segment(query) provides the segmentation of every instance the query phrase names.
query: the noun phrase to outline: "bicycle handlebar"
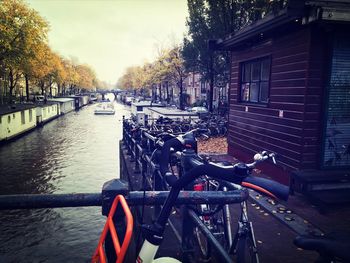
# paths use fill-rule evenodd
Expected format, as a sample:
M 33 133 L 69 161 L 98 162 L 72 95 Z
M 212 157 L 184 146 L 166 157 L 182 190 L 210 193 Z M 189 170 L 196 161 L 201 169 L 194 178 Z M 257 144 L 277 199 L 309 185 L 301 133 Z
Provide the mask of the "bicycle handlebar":
M 203 175 L 207 175 L 214 178 L 217 173 L 221 173 L 225 178 L 217 178 L 217 179 L 229 181 L 255 190 L 261 193 L 266 194 L 276 199 L 287 200 L 289 195 L 289 187 L 286 186 L 271 180 L 250 175 L 250 170 L 254 168 L 259 163 L 271 158 L 275 164 L 275 153 L 268 153 L 264 150 L 263 152 L 255 154 L 253 163 L 245 164 L 240 163 L 232 166 L 221 166 L 215 163 L 210 163 L 206 166 L 206 170 Z M 183 179 L 179 179 L 170 172 L 168 167 L 170 156 L 170 149 L 174 147 L 174 150 L 181 150 L 186 141 L 186 135 L 191 133 L 194 131 L 190 131 L 179 138 L 179 136 L 164 142 L 159 163 L 160 167 L 160 172 L 170 186 L 176 185 L 182 182 L 177 183 L 178 180 L 185 180 Z M 191 178 L 187 179 L 189 184 L 191 182 Z M 194 169 L 199 166 L 203 167 L 199 165 L 192 169 Z M 182 186 L 185 187 L 186 183 Z
M 288 200 L 289 194 L 289 187 L 279 183 L 265 178 L 254 176 L 249 176 L 245 178 L 244 178 L 241 184 L 243 186 L 264 194 L 276 199 L 280 199 L 286 201 Z

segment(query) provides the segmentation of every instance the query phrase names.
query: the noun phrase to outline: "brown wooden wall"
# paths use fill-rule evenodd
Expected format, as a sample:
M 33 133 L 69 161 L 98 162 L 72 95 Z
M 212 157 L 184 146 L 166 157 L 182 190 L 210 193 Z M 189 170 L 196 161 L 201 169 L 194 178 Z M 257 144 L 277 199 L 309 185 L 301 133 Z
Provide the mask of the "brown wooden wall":
M 278 159 L 283 167 L 288 170 L 307 168 L 317 168 L 320 149 L 321 124 L 320 126 L 323 85 L 322 77 L 325 72 L 323 67 L 325 56 L 324 45 L 321 38 L 309 27 L 298 31 L 270 39 L 259 45 L 243 50 L 232 52 L 232 62 L 230 88 L 229 135 L 229 152 L 236 156 L 239 150 L 251 155 L 257 151 L 266 150 L 275 152 L 279 155 Z M 246 61 L 265 56 L 271 56 L 270 100 L 267 106 L 256 105 L 239 102 L 240 71 L 240 62 Z M 283 118 L 279 117 L 279 110 L 283 110 Z

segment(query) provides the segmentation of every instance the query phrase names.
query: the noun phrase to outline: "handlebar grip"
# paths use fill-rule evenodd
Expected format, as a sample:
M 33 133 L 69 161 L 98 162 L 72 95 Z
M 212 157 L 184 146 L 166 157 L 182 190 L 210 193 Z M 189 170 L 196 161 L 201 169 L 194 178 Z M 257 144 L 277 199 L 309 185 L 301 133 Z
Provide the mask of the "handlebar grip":
M 269 196 L 275 198 L 281 199 L 285 201 L 287 201 L 289 196 L 289 187 L 274 181 L 264 178 L 253 176 L 247 176 L 242 182 L 242 186 L 252 189 Z
M 165 179 L 167 183 L 171 186 L 173 186 L 177 180 L 178 178 L 176 176 L 169 172 L 166 172 L 165 175 Z

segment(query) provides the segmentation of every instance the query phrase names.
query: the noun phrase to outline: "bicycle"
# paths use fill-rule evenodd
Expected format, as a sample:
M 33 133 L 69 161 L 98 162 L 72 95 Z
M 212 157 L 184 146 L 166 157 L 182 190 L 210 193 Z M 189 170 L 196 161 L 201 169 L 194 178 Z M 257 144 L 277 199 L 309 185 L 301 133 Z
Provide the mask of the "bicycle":
M 251 262 L 259 262 L 252 223 L 248 221 L 247 206 L 245 201 L 241 203 L 241 214 L 237 231 L 233 240 L 232 237 L 230 223 L 230 215 L 229 206 L 225 205 L 219 209 L 211 209 L 209 205 L 201 205 L 199 210 L 192 208 L 205 224 L 216 234 L 220 234 L 222 238 L 224 247 L 228 248 L 231 255 L 236 255 L 238 262 L 245 262 L 246 256 L 244 250 L 248 249 Z M 210 163 L 198 157 L 192 147 L 194 138 L 193 131 L 179 137 L 173 138 L 164 143 L 162 150 L 162 160 L 160 163 L 160 171 L 164 177 L 172 176 L 174 179 L 174 174 L 168 170 L 168 165 L 171 148 L 178 148 L 181 144 L 187 146 L 181 153 L 176 153 L 183 169 L 184 174 L 198 166 L 202 165 L 206 163 Z M 287 199 L 289 188 L 266 179 L 256 177 L 252 182 L 240 182 L 244 186 L 256 190 L 272 197 L 277 198 L 273 193 L 266 191 L 263 188 L 255 186 L 261 184 L 274 189 L 273 185 L 278 185 L 278 188 L 282 189 L 286 195 L 281 195 L 282 199 Z M 238 164 L 234 166 L 222 166 L 225 167 L 234 167 L 240 175 L 244 178 L 248 177 L 257 163 L 271 158 L 275 163 L 274 154 L 269 154 L 265 151 L 260 154 L 256 154 L 254 158 L 254 162 L 250 164 Z M 242 189 L 241 184 L 234 184 L 228 185 L 222 181 L 212 179 L 206 173 L 207 186 L 214 186 L 215 190 L 221 189 L 225 191 L 229 188 L 234 189 Z M 205 239 L 200 234 L 195 228 L 195 235 L 203 257 L 206 261 L 210 259 L 210 247 Z M 221 214 L 219 219 L 212 215 L 217 215 L 220 210 Z M 203 184 L 200 188 L 197 183 L 196 188 L 204 189 Z M 219 220 L 221 224 L 216 224 Z

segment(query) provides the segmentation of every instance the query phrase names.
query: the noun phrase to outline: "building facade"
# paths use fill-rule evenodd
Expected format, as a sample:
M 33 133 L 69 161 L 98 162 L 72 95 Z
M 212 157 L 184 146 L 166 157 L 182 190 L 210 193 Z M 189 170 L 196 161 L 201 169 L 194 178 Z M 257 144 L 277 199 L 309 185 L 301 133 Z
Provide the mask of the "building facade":
M 229 153 L 247 161 L 257 151 L 266 150 L 278 153 L 279 167 L 265 166 L 275 176 L 286 182 L 291 171 L 300 170 L 321 170 L 330 169 L 345 170 L 350 168 L 350 36 L 350 5 L 342 1 L 334 1 L 330 4 L 323 1 L 312 1 L 308 3 L 301 1 L 290 1 L 291 5 L 277 14 L 271 15 L 258 22 L 243 29 L 227 39 L 217 41 L 216 48 L 231 51 L 231 72 L 229 106 Z

